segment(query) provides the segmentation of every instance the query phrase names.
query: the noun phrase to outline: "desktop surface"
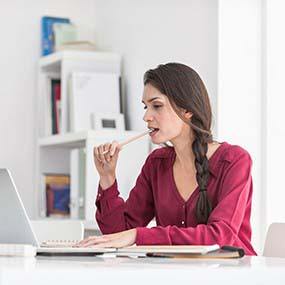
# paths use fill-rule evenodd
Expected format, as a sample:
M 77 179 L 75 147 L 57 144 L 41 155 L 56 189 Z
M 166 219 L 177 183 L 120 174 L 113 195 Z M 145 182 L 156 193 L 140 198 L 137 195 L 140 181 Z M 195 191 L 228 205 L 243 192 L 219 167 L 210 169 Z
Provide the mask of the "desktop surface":
M 221 260 L 215 259 L 207 260 L 185 259 L 152 258 L 98 257 L 40 257 L 32 258 L 0 257 L 0 284 L 43 284 L 60 284 L 64 281 L 65 284 L 93 284 L 154 284 L 157 282 L 164 285 L 169 284 L 187 284 L 179 282 L 199 282 L 199 284 L 277 284 L 285 284 L 285 259 L 279 258 L 254 257 L 247 256 L 241 259 L 235 259 Z

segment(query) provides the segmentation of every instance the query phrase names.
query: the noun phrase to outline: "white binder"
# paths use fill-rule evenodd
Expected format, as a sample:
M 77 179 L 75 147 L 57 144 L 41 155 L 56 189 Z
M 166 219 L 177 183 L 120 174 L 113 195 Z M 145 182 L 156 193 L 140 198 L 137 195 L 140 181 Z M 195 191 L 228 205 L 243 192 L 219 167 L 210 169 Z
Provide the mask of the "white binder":
M 109 113 L 120 114 L 120 88 L 119 75 L 115 73 L 74 72 L 71 74 L 70 95 L 70 125 L 71 131 L 80 131 L 92 129 L 92 120 L 91 113 Z

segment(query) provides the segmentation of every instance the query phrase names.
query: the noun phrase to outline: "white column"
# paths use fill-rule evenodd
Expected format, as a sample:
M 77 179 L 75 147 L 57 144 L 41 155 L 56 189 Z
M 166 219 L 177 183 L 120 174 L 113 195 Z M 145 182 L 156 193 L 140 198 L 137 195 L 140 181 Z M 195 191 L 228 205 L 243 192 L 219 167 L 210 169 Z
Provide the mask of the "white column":
M 260 251 L 262 246 L 261 211 L 260 206 L 262 202 L 262 194 L 264 190 L 261 181 L 261 168 L 262 143 L 261 109 L 262 105 L 261 84 L 261 1 L 257 0 L 219 0 L 218 11 L 218 85 L 217 108 L 217 132 L 219 141 L 227 141 L 230 143 L 240 145 L 250 153 L 253 160 L 253 172 L 254 190 L 252 206 L 252 220 L 253 237 L 252 241 L 256 250 Z
M 284 37 L 285 17 L 284 18 L 285 2 L 282 0 L 267 0 L 266 3 L 266 49 L 267 53 L 266 62 L 267 69 L 266 76 L 267 80 L 266 89 L 266 103 L 267 123 L 266 146 L 267 156 L 266 171 L 267 175 L 266 184 L 266 199 L 267 213 L 266 217 L 267 225 L 273 222 L 285 222 L 285 217 L 284 203 L 285 199 L 285 190 L 283 178 L 285 177 L 284 171 L 285 153 L 284 149 L 285 133 L 284 117 L 285 111 L 285 74 L 284 70 L 285 62 L 285 41 Z

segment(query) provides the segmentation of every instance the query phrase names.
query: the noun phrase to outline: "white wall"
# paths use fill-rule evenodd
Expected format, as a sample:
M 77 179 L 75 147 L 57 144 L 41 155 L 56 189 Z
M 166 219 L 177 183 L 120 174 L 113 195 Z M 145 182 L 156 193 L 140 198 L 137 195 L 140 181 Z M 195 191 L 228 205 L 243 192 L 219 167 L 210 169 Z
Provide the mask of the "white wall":
M 123 55 L 123 72 L 126 82 L 127 110 L 131 129 L 145 129 L 145 124 L 142 119 L 143 115 L 143 106 L 141 101 L 143 86 L 143 74 L 147 69 L 156 67 L 158 64 L 173 61 L 182 62 L 194 68 L 200 74 L 206 85 L 212 102 L 214 114 L 215 113 L 217 85 L 217 1 L 209 0 L 155 0 L 136 1 L 128 0 L 95 0 L 95 35 L 97 47 L 102 49 L 116 51 Z
M 265 75 L 267 80 L 266 91 L 266 107 L 265 111 L 267 116 L 266 151 L 266 219 L 267 225 L 273 222 L 285 222 L 284 199 L 285 201 L 285 188 L 283 184 L 285 155 L 284 149 L 285 133 L 285 121 L 284 117 L 285 101 L 284 70 L 285 62 L 285 42 L 284 35 L 285 20 L 284 16 L 285 4 L 283 0 L 267 0 L 266 3 L 266 46 L 267 56 L 265 62 L 267 70 Z
M 0 167 L 9 167 L 30 215 L 32 216 L 34 212 L 34 180 L 35 144 L 35 120 L 36 76 L 37 64 L 40 54 L 40 18 L 44 15 L 49 15 L 69 17 L 77 24 L 81 26 L 80 33 L 82 39 L 93 39 L 94 33 L 94 14 L 95 8 L 93 0 L 43 0 L 39 1 L 29 0 L 24 1 L 20 0 L 1 0 L 0 5 L 0 33 L 1 37 L 0 54 L 0 130 L 1 137 L 0 158 Z
M 262 146 L 263 130 L 261 125 L 262 111 L 261 78 L 261 64 L 262 48 L 261 25 L 262 21 L 261 16 L 261 0 L 219 0 L 219 7 L 218 11 L 219 19 L 218 64 L 218 87 L 217 108 L 218 120 L 217 129 L 219 139 L 244 147 L 251 155 L 253 162 L 253 167 L 252 171 L 254 192 L 253 191 L 252 214 L 253 244 L 259 252 L 262 248 L 264 232 L 262 221 L 261 203 L 264 198 L 264 191 L 261 174 L 262 172 Z

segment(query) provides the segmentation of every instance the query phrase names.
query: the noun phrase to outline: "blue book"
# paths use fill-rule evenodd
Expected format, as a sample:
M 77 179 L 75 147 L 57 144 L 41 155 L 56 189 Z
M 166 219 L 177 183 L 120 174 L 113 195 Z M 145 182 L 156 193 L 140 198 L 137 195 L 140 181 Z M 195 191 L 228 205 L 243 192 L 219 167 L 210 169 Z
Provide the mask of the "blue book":
M 42 50 L 42 56 L 45 56 L 54 52 L 54 43 L 53 24 L 56 23 L 70 23 L 70 19 L 66 18 L 52 17 L 48 16 L 44 16 L 41 20 L 41 30 L 42 36 L 41 34 Z
M 64 215 L 69 214 L 70 210 L 69 208 L 70 200 L 70 186 L 69 184 L 63 185 L 50 184 L 47 192 L 47 196 L 48 206 L 47 204 L 48 215 L 53 214 L 60 214 Z
M 63 211 L 61 212 L 69 213 L 70 209 L 69 210 L 70 196 L 70 188 L 69 184 L 64 186 L 53 187 L 55 188 L 51 190 L 55 191 L 54 192 L 54 210 Z

